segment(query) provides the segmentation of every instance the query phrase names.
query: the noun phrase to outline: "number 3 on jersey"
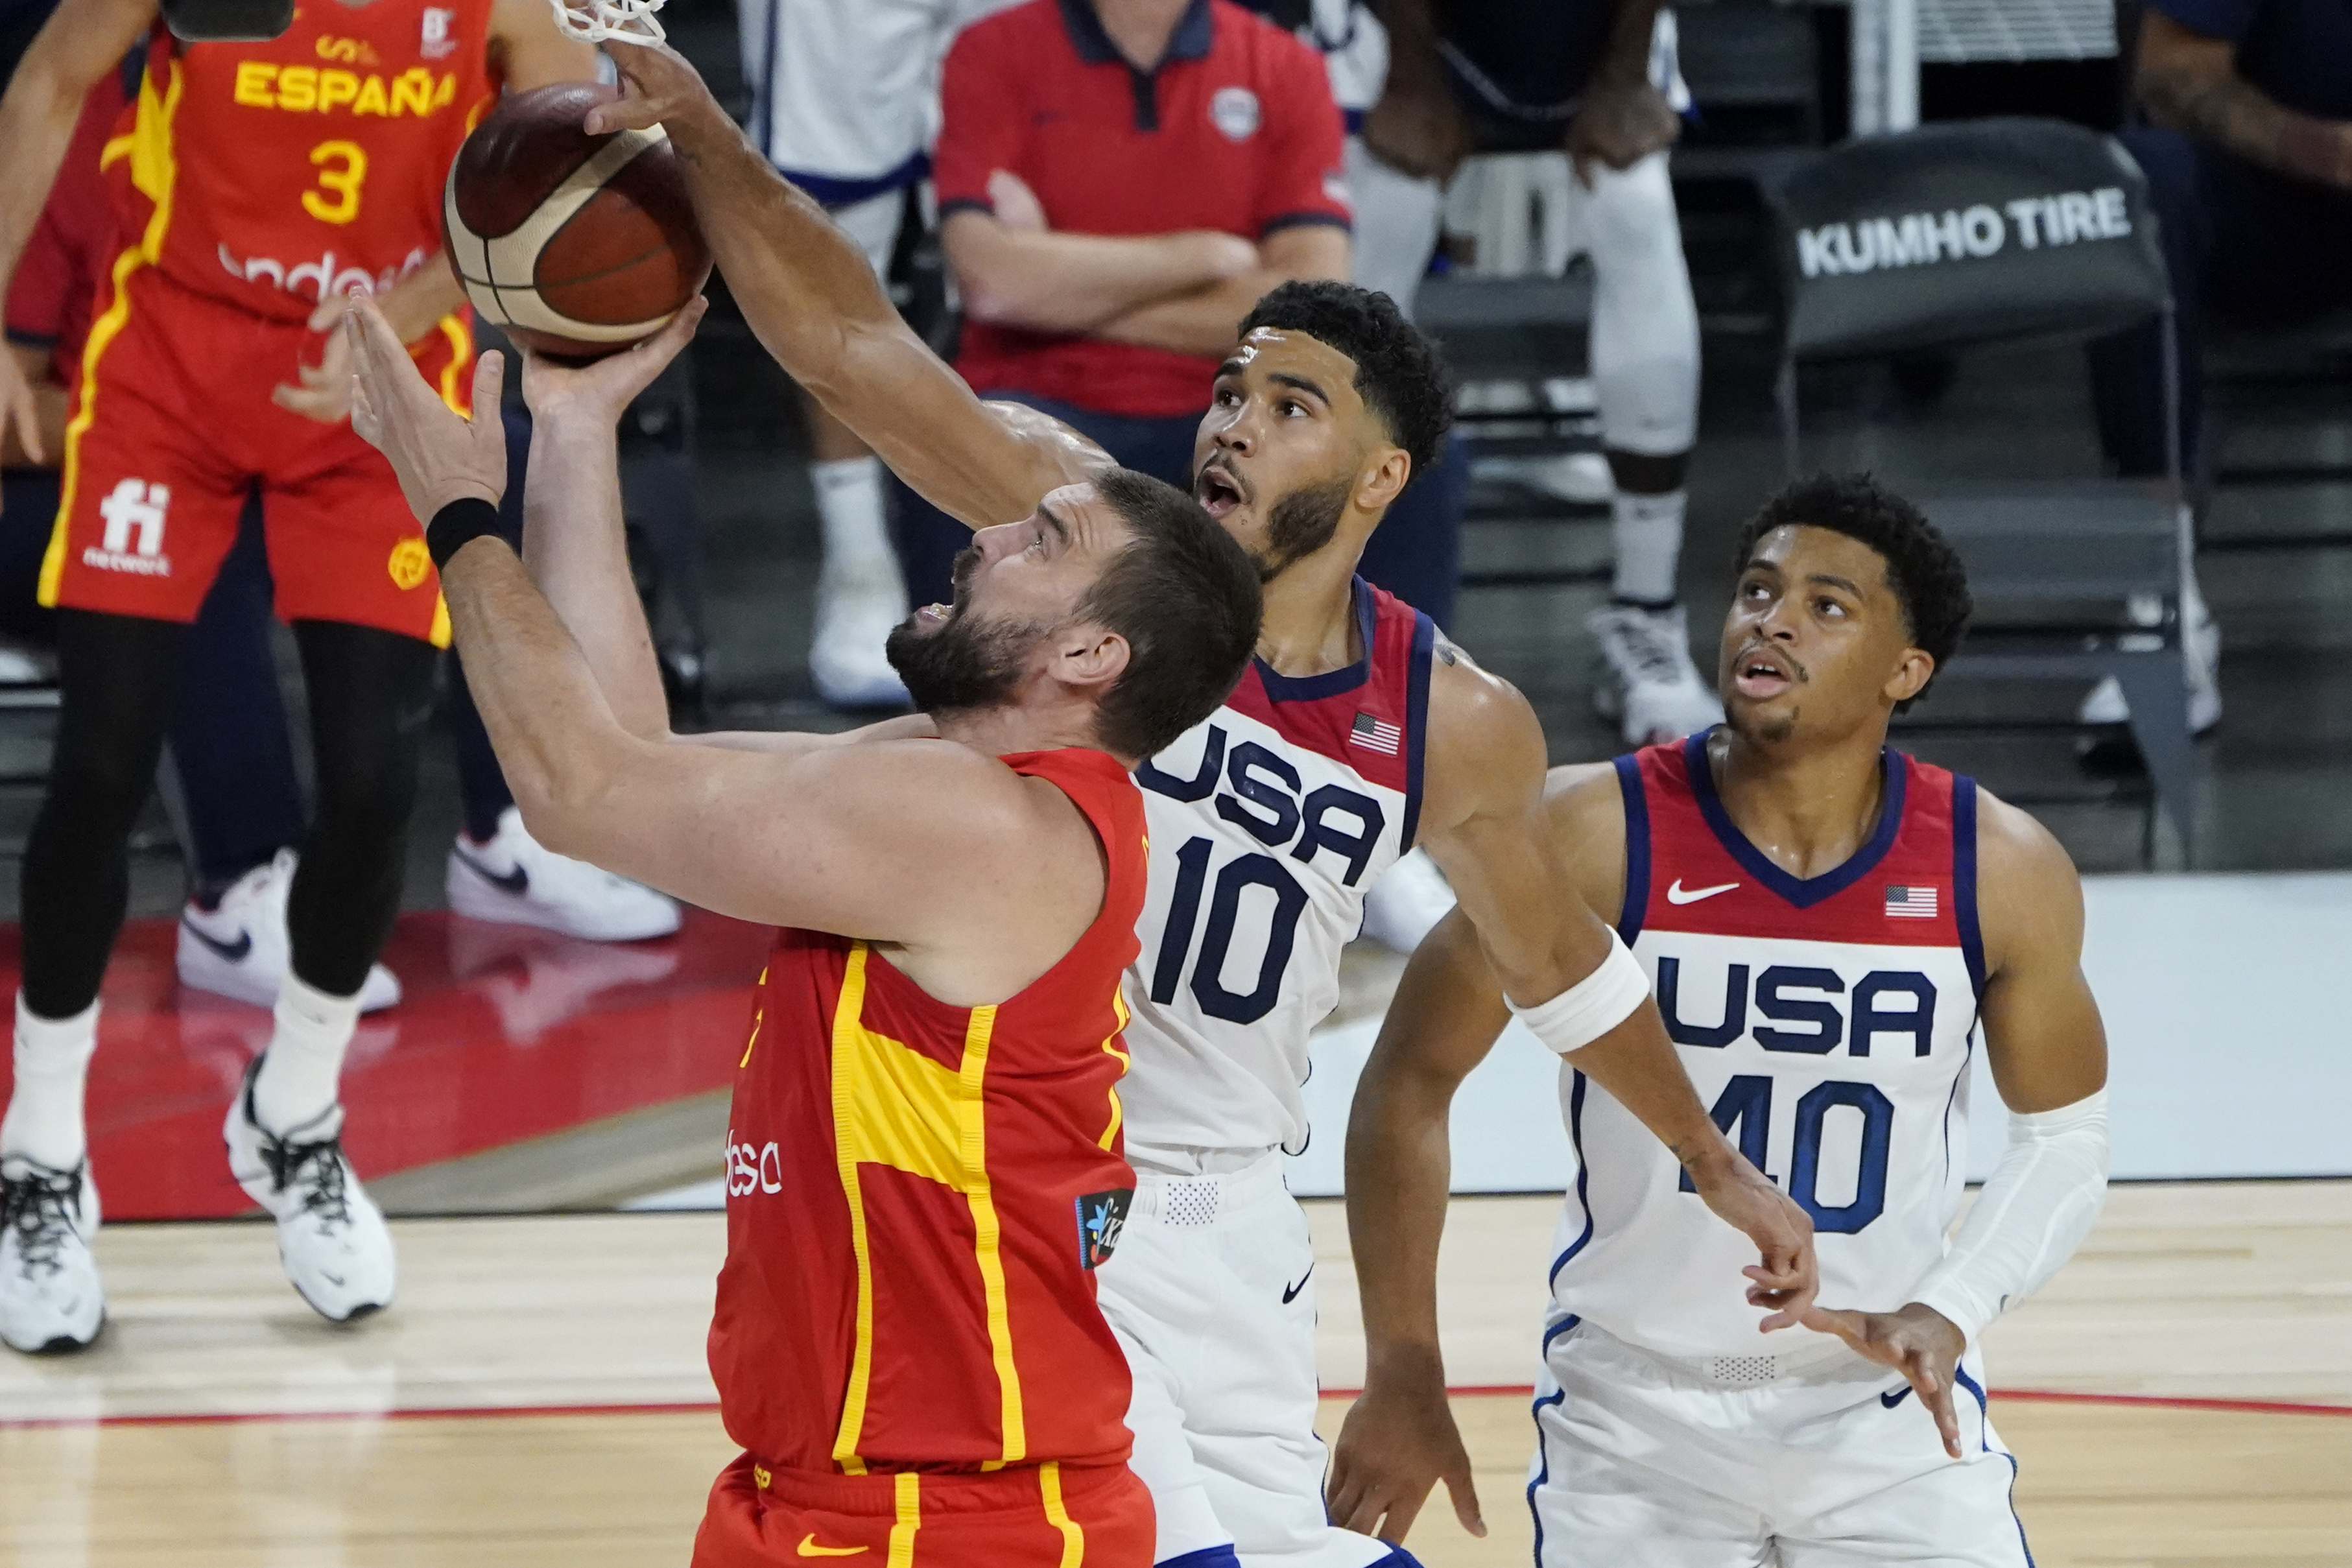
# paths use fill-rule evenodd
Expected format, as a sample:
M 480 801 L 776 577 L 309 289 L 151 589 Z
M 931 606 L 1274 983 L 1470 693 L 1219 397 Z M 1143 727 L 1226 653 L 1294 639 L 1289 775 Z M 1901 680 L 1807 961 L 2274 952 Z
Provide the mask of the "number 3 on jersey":
M 1190 984 L 1203 1013 L 1233 1024 L 1248 1025 L 1263 1018 L 1276 1006 L 1294 946 L 1297 924 L 1308 902 L 1306 891 L 1280 862 L 1265 854 L 1246 854 L 1225 863 L 1210 890 L 1208 870 L 1214 842 L 1208 837 L 1194 837 L 1176 853 L 1179 873 L 1152 972 L 1150 996 L 1160 1005 L 1173 1001 L 1192 948 L 1196 923 L 1202 927 Z M 1252 889 L 1264 889 L 1250 904 L 1271 904 L 1254 984 L 1245 994 L 1229 989 L 1224 979 L 1246 893 Z M 1204 891 L 1208 893 L 1205 922 L 1200 918 Z
M 303 191 L 300 203 L 310 216 L 324 222 L 339 225 L 350 224 L 359 214 L 362 185 L 366 174 L 368 161 L 364 149 L 347 140 L 326 140 L 312 149 L 308 161 L 320 171 L 317 177 L 319 189 Z

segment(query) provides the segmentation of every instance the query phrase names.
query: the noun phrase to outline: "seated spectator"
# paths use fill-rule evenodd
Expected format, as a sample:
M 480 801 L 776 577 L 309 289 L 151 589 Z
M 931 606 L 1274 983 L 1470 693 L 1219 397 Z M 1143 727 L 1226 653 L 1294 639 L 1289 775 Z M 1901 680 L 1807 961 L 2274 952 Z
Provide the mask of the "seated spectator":
M 1194 437 L 1219 358 L 1234 345 L 1238 323 L 1263 293 L 1286 279 L 1347 279 L 1349 210 L 1340 172 L 1342 129 L 1318 57 L 1292 36 L 1223 0 L 1032 0 L 972 25 L 951 47 L 942 78 L 943 121 L 934 164 L 944 241 L 967 314 L 958 367 L 982 395 L 1021 402 L 1070 424 L 1123 464 L 1190 489 Z M 950 565 L 971 532 L 898 489 L 908 589 L 918 604 L 950 598 Z
M 2161 328 L 2155 322 L 2094 343 L 2089 358 L 2103 445 L 2121 475 L 2147 477 L 2166 471 L 2168 433 L 2177 438 L 2184 473 L 2200 472 L 2203 391 L 2201 337 L 2206 316 L 2250 326 L 2289 327 L 2352 303 L 2352 12 L 2337 0 L 2149 0 L 2137 41 L 2133 90 L 2151 124 L 2124 131 L 2123 140 L 2147 176 L 2176 300 L 2174 338 L 2182 393 L 2178 426 L 2165 428 Z M 2201 734 L 2220 722 L 2219 637 L 2190 572 L 2185 584 L 2184 617 L 2191 678 L 2190 727 Z M 2109 683 L 2084 707 L 2085 719 L 2120 719 L 2124 704 Z

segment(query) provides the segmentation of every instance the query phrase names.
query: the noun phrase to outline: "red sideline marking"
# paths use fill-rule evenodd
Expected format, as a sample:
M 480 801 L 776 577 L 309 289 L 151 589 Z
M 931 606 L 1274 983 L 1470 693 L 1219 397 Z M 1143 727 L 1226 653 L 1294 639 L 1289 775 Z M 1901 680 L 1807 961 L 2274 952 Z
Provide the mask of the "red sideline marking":
M 195 1413 L 0 1419 L 0 1429 L 96 1426 L 155 1426 L 353 1420 L 393 1420 L 659 1415 L 716 1412 L 716 1401 L 648 1404 L 407 1408 L 382 1411 Z M 1995 1390 L 1995 1400 L 2148 1406 L 2207 1411 L 2352 1417 L 2352 1405 L 2269 1401 L 2022 1390 Z M 1531 1385 L 1465 1385 L 1449 1387 L 1449 1396 L 1533 1396 Z M 1323 1399 L 1354 1398 L 1361 1389 L 1326 1389 Z

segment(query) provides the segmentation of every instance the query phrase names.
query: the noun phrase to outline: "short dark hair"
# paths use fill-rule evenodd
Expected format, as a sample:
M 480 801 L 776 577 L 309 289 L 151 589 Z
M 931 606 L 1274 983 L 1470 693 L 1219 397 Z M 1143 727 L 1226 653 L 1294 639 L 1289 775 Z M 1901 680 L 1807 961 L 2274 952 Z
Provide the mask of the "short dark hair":
M 1744 572 L 1758 541 L 1777 528 L 1794 525 L 1818 527 L 1846 535 L 1865 544 L 1885 559 L 1887 582 L 1904 612 L 1912 644 L 1930 654 L 1939 673 L 1958 648 L 1974 609 L 1964 567 L 1956 551 L 1915 504 L 1883 486 L 1869 473 L 1835 474 L 1818 472 L 1785 486 L 1748 521 L 1739 536 L 1734 572 Z M 1925 686 L 1914 698 L 1895 705 L 1902 712 L 1928 689 Z
M 1113 559 L 1076 610 L 1076 618 L 1094 621 L 1126 638 L 1131 651 L 1129 668 L 1100 700 L 1095 721 L 1103 749 L 1123 758 L 1144 759 L 1158 753 L 1215 710 L 1237 685 L 1256 646 L 1263 612 L 1259 575 L 1246 552 L 1192 496 L 1155 478 L 1124 468 L 1095 476 L 1092 488 L 1131 530 L 1134 541 Z
M 1409 454 L 1416 476 L 1434 467 L 1452 422 L 1452 388 L 1443 356 L 1435 343 L 1406 319 L 1390 296 L 1340 281 L 1288 280 L 1264 295 L 1240 325 L 1240 336 L 1260 328 L 1301 331 L 1349 357 L 1358 368 L 1352 386 L 1384 424 L 1393 441 Z

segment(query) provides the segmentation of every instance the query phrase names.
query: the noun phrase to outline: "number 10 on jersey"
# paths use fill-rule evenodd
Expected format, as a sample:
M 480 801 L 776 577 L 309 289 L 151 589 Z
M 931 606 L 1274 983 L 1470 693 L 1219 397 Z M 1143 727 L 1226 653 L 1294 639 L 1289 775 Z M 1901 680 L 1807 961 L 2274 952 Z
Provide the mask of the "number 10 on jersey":
M 1211 889 L 1208 869 L 1215 841 L 1202 835 L 1192 838 L 1177 852 L 1178 874 L 1152 970 L 1150 994 L 1155 1005 L 1174 1002 L 1188 958 L 1193 956 L 1195 927 L 1202 931 L 1189 985 L 1203 1014 L 1234 1024 L 1255 1024 L 1276 1005 L 1295 943 L 1297 923 L 1308 901 L 1305 889 L 1279 861 L 1263 853 L 1243 854 L 1220 868 Z M 1265 889 L 1257 902 L 1272 901 L 1255 984 L 1246 993 L 1233 992 L 1223 980 L 1245 894 L 1252 888 Z M 1205 892 L 1207 907 L 1205 921 L 1201 915 Z

